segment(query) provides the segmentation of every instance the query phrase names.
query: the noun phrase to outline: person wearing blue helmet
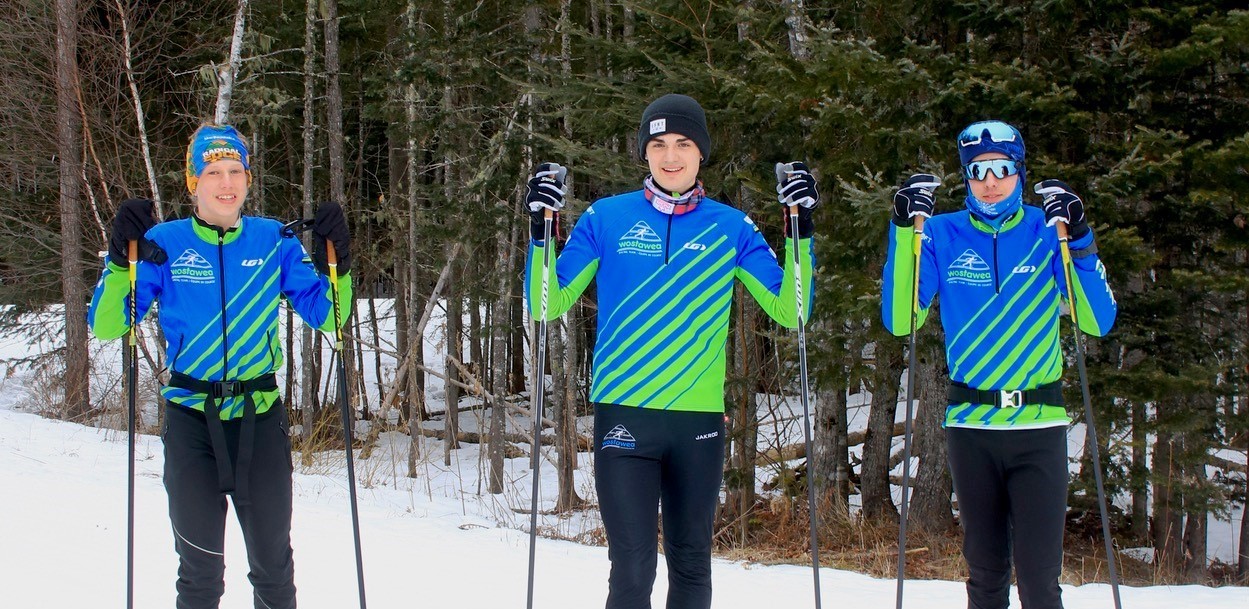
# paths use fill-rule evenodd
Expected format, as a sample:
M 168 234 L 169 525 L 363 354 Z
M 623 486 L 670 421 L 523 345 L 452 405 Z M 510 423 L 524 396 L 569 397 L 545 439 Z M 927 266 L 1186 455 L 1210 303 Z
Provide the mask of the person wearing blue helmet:
M 944 419 L 949 463 L 964 534 L 963 553 L 968 566 L 968 608 L 1003 609 L 1008 606 L 1012 568 L 1016 573 L 1020 600 L 1025 609 L 1061 609 L 1060 578 L 1068 480 L 1066 430 L 1071 422 L 1062 401 L 1062 355 L 1059 337 L 1060 305 L 1075 302 L 1081 331 L 1098 337 L 1108 333 L 1118 312 L 1080 197 L 1061 180 L 1043 180 L 1037 190 L 1047 193 L 1040 208 L 1025 204 L 1026 156 L 1021 131 L 1006 123 L 994 120 L 973 123 L 958 135 L 957 145 L 966 193 L 963 209 L 934 216 L 934 193 L 940 179 L 927 173 L 910 176 L 893 198 L 888 257 L 883 273 L 882 317 L 887 330 L 900 337 L 910 333 L 914 278 L 918 278 L 917 327 L 923 324 L 933 303 L 939 299 L 949 376 L 948 403 Z M 1071 279 L 1076 298 L 1069 298 L 1056 229 L 1058 222 L 1068 226 L 1075 274 Z M 924 218 L 917 274 L 912 246 L 916 218 Z

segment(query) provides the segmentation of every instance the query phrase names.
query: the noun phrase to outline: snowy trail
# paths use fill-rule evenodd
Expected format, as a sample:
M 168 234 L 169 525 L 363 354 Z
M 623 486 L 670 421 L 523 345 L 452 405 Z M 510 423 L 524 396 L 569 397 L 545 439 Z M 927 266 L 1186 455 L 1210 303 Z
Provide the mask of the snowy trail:
M 36 416 L 0 409 L 0 485 L 6 489 L 0 528 L 0 605 L 7 607 L 123 607 L 125 596 L 126 447 L 124 434 L 42 419 Z M 528 536 L 519 530 L 496 528 L 484 500 L 424 481 L 394 483 L 382 478 L 388 486 L 361 490 L 361 519 L 368 598 L 371 607 L 520 607 L 524 605 Z M 332 475 L 296 475 L 294 539 L 300 606 L 305 609 L 341 609 L 357 605 L 353 554 L 344 477 Z M 161 479 L 161 445 L 158 437 L 144 436 L 138 446 L 136 564 L 137 607 L 171 607 L 176 565 Z M 583 609 L 603 606 L 608 568 L 606 549 L 553 540 L 539 540 L 535 606 L 547 609 Z M 763 566 L 717 560 L 714 565 L 715 607 L 812 607 L 810 569 L 797 566 Z M 1178 608 L 1243 609 L 1249 605 L 1249 588 L 1183 587 L 1124 588 L 1124 606 L 1131 609 Z M 825 568 L 821 574 L 825 606 L 846 609 L 893 607 L 894 582 Z M 227 591 L 222 607 L 251 607 L 241 535 L 232 519 L 227 534 Z M 907 583 L 908 609 L 960 608 L 966 605 L 961 582 L 915 581 Z M 1099 609 L 1111 606 L 1109 586 L 1063 587 L 1067 609 Z M 654 596 L 656 607 L 663 607 L 666 574 L 661 563 Z M 521 473 L 525 458 L 514 463 Z M 470 493 L 476 482 L 464 482 Z

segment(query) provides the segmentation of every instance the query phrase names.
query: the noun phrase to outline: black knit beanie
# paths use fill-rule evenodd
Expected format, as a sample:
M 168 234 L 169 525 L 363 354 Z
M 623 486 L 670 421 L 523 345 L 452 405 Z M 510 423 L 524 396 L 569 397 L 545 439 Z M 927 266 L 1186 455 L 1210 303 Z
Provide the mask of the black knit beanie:
M 702 164 L 706 164 L 711 154 L 711 142 L 707 127 L 705 114 L 699 103 L 689 96 L 678 94 L 667 94 L 653 101 L 644 111 L 638 132 L 638 157 L 644 161 L 646 157 L 645 148 L 651 138 L 669 133 L 677 133 L 690 139 L 697 145 L 702 157 Z

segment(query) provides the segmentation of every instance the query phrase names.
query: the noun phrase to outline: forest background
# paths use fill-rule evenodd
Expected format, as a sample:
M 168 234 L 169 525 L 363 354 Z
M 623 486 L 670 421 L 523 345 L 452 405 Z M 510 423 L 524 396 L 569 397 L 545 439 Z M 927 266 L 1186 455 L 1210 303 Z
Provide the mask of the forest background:
M 776 161 L 807 160 L 820 180 L 824 201 L 817 213 L 817 302 L 808 328 L 815 412 L 814 472 L 828 538 L 845 540 L 856 523 L 896 531 L 897 407 L 904 399 L 905 341 L 884 333 L 879 320 L 880 277 L 892 191 L 913 171 L 943 175 L 938 211 L 959 210 L 963 196 L 952 136 L 971 121 L 997 117 L 1019 126 L 1027 142 L 1030 179 L 1060 178 L 1082 193 L 1121 309 L 1113 332 L 1089 344 L 1089 376 L 1118 544 L 1153 547 L 1152 580 L 1244 583 L 1249 567 L 1249 533 L 1240 519 L 1237 565 L 1207 561 L 1207 517 L 1227 516 L 1246 502 L 1244 453 L 1249 449 L 1249 15 L 1239 3 L 1048 0 L 667 1 L 321 0 L 198 2 L 115 0 L 4 0 L 0 6 L 0 199 L 0 298 L 4 331 L 18 332 L 22 313 L 64 303 L 63 348 L 36 358 L 59 382 L 48 407 L 53 415 L 89 422 L 122 402 L 114 395 L 91 395 L 85 313 L 111 216 L 126 197 L 152 197 L 164 219 L 189 214 L 182 176 L 187 138 L 203 122 L 229 120 L 251 138 L 254 173 L 250 212 L 285 219 L 310 216 L 318 200 L 338 200 L 346 206 L 355 238 L 353 274 L 360 308 L 393 298 L 395 335 L 363 344 L 377 313 L 355 316 L 347 340 L 353 404 L 362 419 L 395 408 L 384 424 L 421 436 L 421 420 L 444 416 L 444 442 L 486 442 L 492 463 L 491 492 L 500 492 L 503 460 L 525 436 L 505 433 L 504 410 L 527 408 L 526 342 L 533 339 L 520 288 L 528 236 L 522 184 L 535 164 L 554 160 L 572 168 L 564 234 L 591 200 L 637 187 L 646 170 L 634 157 L 637 122 L 646 103 L 666 92 L 689 93 L 706 107 L 715 149 L 702 175 L 710 195 L 750 212 L 773 245 L 782 238 L 771 167 Z M 802 498 L 807 481 L 801 446 L 759 447 L 757 397 L 795 391 L 794 337 L 770 322 L 742 292 L 736 300 L 729 349 L 729 455 L 718 542 L 726 548 L 768 547 L 777 522 L 805 522 L 803 503 L 759 496 L 759 487 Z M 921 332 L 912 524 L 922 535 L 957 536 L 939 419 L 944 408 L 944 362 L 939 328 L 931 324 Z M 571 480 L 581 439 L 573 422 L 591 411 L 586 401 L 595 307 L 592 293 L 551 329 L 551 439 L 560 454 L 560 510 L 583 507 Z M 332 445 L 336 410 L 321 379 L 320 349 L 289 349 L 285 396 L 305 433 L 303 448 Z M 1069 536 L 1096 552 L 1098 530 L 1089 456 L 1075 454 Z M 424 406 L 426 382 L 444 386 L 448 405 L 469 394 L 493 405 L 489 433 L 459 432 L 457 409 L 433 413 Z M 447 312 L 446 374 L 424 368 L 421 338 L 436 306 Z M 868 430 L 848 433 L 848 397 L 871 394 Z M 144 376 L 157 383 L 164 373 L 157 335 L 143 343 Z M 764 486 L 756 478 L 759 461 L 787 464 Z M 1081 403 L 1073 365 L 1068 365 L 1067 404 Z M 305 328 L 303 346 L 322 340 Z M 382 352 L 400 364 L 382 367 Z M 791 540 L 800 554 L 805 532 Z

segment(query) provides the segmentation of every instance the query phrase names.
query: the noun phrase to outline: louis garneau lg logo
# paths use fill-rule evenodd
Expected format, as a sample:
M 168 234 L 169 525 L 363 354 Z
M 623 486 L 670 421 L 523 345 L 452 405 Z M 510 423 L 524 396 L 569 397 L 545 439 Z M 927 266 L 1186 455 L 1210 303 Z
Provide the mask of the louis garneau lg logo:
M 627 429 L 622 425 L 617 425 L 604 435 L 601 446 L 602 449 L 613 448 L 632 450 L 636 449 L 636 440 Z

